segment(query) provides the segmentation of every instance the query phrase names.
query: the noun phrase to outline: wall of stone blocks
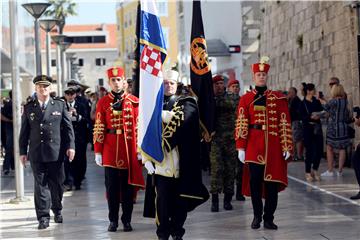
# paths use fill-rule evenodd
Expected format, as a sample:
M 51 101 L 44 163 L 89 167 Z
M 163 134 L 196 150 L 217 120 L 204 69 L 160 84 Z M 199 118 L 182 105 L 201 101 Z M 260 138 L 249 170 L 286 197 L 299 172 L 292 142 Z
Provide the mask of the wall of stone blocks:
M 284 2 L 280 1 L 265 1 L 262 6 L 263 17 L 263 21 L 261 29 L 260 50 L 260 55 L 265 55 L 270 57 L 271 68 L 269 74 L 269 84 L 273 89 L 286 90 L 292 85 L 300 90 L 301 82 L 311 82 L 315 84 L 318 91 L 323 91 L 325 96 L 329 96 L 329 90 L 328 81 L 331 76 L 336 76 L 340 79 L 348 94 L 350 100 L 355 105 L 359 105 L 359 73 L 357 47 L 358 22 L 356 10 L 340 1 L 336 2 L 332 1 L 300 1 L 296 2 L 288 1 Z

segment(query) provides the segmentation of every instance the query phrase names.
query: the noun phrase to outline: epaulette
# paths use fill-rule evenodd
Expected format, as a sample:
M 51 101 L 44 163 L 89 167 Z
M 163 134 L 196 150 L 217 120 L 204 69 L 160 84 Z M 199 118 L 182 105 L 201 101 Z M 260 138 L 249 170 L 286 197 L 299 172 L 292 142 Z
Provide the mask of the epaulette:
M 286 97 L 282 92 L 278 91 L 271 91 L 270 95 L 275 97 L 277 99 L 286 99 Z
M 23 105 L 26 106 L 27 106 L 35 102 L 35 99 L 31 99 L 33 100 L 28 101 Z
M 128 95 L 127 95 L 126 99 L 132 102 L 133 103 L 139 103 L 139 98 L 138 98 L 135 96 L 130 94 Z
M 53 100 L 62 101 L 60 102 L 64 102 L 66 101 L 62 98 L 58 97 L 54 97 Z

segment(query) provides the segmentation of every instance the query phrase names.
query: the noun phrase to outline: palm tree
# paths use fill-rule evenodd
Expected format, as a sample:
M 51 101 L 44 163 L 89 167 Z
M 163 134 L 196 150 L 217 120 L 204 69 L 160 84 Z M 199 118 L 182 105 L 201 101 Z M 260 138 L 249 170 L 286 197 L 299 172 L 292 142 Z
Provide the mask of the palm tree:
M 63 29 L 65 25 L 66 20 L 64 19 L 69 16 L 74 16 L 78 14 L 75 11 L 76 3 L 71 0 L 48 0 L 49 3 L 52 4 L 50 8 L 45 12 L 45 16 L 50 16 L 54 18 L 59 20 L 58 27 L 60 35 L 61 34 L 63 34 Z

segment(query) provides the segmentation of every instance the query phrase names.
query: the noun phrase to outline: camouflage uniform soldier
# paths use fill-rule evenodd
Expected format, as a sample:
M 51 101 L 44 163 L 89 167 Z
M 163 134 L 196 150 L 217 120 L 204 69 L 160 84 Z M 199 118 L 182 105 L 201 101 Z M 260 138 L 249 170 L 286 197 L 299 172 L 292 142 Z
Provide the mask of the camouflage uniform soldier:
M 213 136 L 210 155 L 211 167 L 211 185 L 212 201 L 211 212 L 219 212 L 219 203 L 218 194 L 224 191 L 224 210 L 232 210 L 231 200 L 234 193 L 234 187 L 235 173 L 237 165 L 237 156 L 235 142 L 232 138 L 235 121 L 235 117 L 236 107 L 239 97 L 238 95 L 225 93 L 224 78 L 218 75 L 213 78 L 213 83 L 216 102 L 216 109 L 215 132 Z
M 243 167 L 243 163 L 242 163 L 239 161 L 237 161 L 236 174 L 235 178 L 236 182 L 236 200 L 243 201 L 245 201 L 245 197 L 242 194 L 242 183 Z M 240 91 L 240 84 L 238 80 L 232 79 L 233 80 L 229 80 L 227 86 L 227 92 L 231 94 L 235 94 L 237 97 L 236 105 L 238 105 L 238 103 L 240 99 L 239 95 Z

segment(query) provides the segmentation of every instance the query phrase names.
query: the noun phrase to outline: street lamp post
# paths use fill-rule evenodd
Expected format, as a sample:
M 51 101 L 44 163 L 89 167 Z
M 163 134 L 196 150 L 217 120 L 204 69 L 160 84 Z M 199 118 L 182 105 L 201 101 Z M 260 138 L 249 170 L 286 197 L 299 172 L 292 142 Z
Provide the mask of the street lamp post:
M 60 44 L 61 54 L 61 60 L 63 72 L 61 80 L 61 83 L 63 87 L 64 89 L 66 85 L 66 81 L 67 71 L 71 70 L 66 68 L 66 56 L 65 51 L 70 47 L 72 43 L 68 42 L 64 42 Z
M 55 35 L 51 37 L 53 41 L 57 44 L 57 57 L 58 55 L 57 62 L 57 75 L 58 91 L 58 95 L 62 94 L 62 91 L 65 86 L 65 60 L 66 62 L 65 52 L 68 47 L 70 47 L 71 43 L 68 37 L 64 35 Z
M 21 5 L 35 18 L 34 22 L 35 40 L 35 50 L 36 68 L 36 72 L 37 76 L 42 74 L 41 57 L 40 44 L 40 39 L 39 22 L 38 20 L 45 11 L 51 4 L 49 3 L 29 3 Z
M 49 76 L 51 75 L 50 71 L 51 63 L 51 55 L 50 50 L 51 52 L 50 32 L 56 25 L 58 21 L 55 19 L 43 19 L 41 20 L 40 21 L 40 26 L 46 33 L 46 50 L 47 66 L 47 70 L 46 74 Z
M 67 77 L 68 79 L 72 79 L 74 78 L 73 75 L 72 67 L 73 63 L 76 58 L 76 53 L 67 53 L 67 70 L 68 68 Z

